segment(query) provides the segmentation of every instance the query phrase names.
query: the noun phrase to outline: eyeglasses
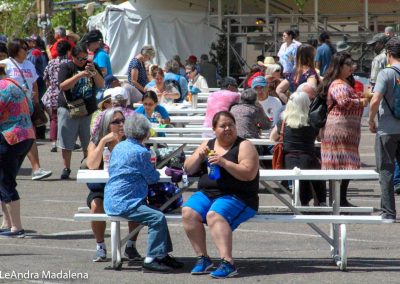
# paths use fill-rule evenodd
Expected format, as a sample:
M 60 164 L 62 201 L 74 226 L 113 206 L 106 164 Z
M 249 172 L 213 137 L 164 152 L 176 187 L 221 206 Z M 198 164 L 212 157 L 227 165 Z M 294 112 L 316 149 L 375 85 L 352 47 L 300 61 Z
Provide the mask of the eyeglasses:
M 117 119 L 113 121 L 112 120 L 111 124 L 116 125 L 118 125 L 122 123 L 123 125 L 125 121 L 125 119 Z
M 76 57 L 78 61 L 83 62 L 83 61 L 87 61 L 88 60 L 88 56 L 84 57 Z

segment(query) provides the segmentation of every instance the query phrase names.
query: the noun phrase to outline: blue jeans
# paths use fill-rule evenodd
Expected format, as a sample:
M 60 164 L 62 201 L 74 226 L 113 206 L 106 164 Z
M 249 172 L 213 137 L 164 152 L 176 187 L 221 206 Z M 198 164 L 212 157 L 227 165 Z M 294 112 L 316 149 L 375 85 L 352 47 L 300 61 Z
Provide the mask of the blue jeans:
M 143 225 L 148 226 L 147 256 L 156 258 L 157 257 L 163 257 L 172 251 L 172 244 L 168 228 L 166 219 L 164 215 L 160 210 L 154 209 L 150 207 L 144 201 L 136 207 L 134 211 L 126 213 L 122 216 L 130 220 L 134 221 Z

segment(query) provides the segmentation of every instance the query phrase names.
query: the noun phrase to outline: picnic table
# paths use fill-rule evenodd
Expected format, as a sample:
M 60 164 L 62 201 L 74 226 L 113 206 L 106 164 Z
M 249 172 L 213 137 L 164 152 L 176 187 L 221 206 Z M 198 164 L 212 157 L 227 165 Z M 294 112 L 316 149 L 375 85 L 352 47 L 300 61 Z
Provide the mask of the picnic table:
M 333 208 L 332 215 L 302 215 L 299 210 L 274 190 L 271 191 L 277 198 L 292 210 L 295 215 L 257 215 L 248 221 L 253 222 L 280 222 L 303 223 L 307 224 L 327 241 L 331 247 L 331 255 L 340 270 L 346 270 L 347 264 L 347 237 L 346 224 L 356 223 L 369 224 L 378 224 L 389 223 L 389 221 L 383 219 L 379 216 L 340 216 L 341 209 L 339 204 L 340 198 L 339 182 L 343 179 L 360 180 L 378 180 L 379 174 L 372 170 L 297 170 L 260 170 L 260 181 L 293 180 L 297 183 L 301 180 L 328 180 L 331 194 L 331 203 Z M 75 215 L 75 220 L 82 221 L 94 220 L 101 221 L 112 221 L 112 231 L 113 267 L 120 265 L 121 259 L 120 251 L 121 245 L 119 226 L 119 221 L 126 221 L 125 218 L 103 214 L 93 214 L 79 213 Z M 108 181 L 108 172 L 103 170 L 79 170 L 77 177 L 78 183 L 104 183 Z M 318 223 L 331 224 L 331 229 L 330 236 L 316 225 Z M 166 176 L 163 170 L 160 170 L 160 181 L 165 182 L 170 181 L 170 177 Z M 180 220 L 180 216 L 167 216 L 169 220 Z M 189 177 L 192 181 L 198 179 L 195 177 Z M 129 235 L 122 240 L 125 241 L 131 236 Z

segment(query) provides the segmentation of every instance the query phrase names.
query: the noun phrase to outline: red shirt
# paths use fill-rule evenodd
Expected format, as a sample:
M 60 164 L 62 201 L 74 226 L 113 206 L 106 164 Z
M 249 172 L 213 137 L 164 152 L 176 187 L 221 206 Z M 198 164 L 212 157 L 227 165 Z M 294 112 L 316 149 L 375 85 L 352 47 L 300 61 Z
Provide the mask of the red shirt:
M 54 59 L 58 57 L 57 46 L 60 41 L 64 41 L 66 40 L 68 41 L 71 47 L 71 51 L 74 46 L 75 48 L 75 43 L 73 41 L 67 40 L 68 39 L 65 37 L 57 40 L 50 48 L 50 53 L 51 59 Z

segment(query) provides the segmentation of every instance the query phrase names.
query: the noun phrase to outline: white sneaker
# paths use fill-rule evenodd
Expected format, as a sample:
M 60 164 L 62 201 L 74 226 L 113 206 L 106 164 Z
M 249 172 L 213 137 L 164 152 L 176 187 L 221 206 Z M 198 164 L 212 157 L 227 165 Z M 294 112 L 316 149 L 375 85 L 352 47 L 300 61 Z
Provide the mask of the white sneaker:
M 52 171 L 48 171 L 41 168 L 39 168 L 39 169 L 33 172 L 32 175 L 32 180 L 40 180 L 44 178 L 46 178 L 52 175 Z

